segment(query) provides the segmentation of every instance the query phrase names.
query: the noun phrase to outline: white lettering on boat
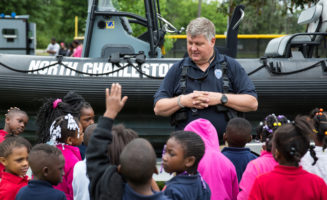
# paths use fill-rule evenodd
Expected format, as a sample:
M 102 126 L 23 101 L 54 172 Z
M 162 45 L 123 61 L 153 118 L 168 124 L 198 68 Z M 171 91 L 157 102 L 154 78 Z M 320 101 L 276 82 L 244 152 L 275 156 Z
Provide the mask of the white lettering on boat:
M 99 62 L 70 62 L 66 61 L 61 64 L 54 64 L 58 61 L 38 60 L 31 60 L 29 66 L 28 70 L 37 70 L 32 72 L 28 72 L 31 74 L 46 75 L 59 76 L 93 76 L 112 77 L 135 78 L 139 78 L 141 77 L 146 78 L 146 75 L 156 77 L 164 77 L 167 73 L 173 63 L 143 63 L 140 68 L 136 63 L 120 63 L 119 66 L 115 65 L 111 63 Z M 142 75 L 138 72 L 141 71 L 145 74 Z M 80 71 L 84 73 L 75 72 Z M 46 67 L 50 65 L 54 66 Z

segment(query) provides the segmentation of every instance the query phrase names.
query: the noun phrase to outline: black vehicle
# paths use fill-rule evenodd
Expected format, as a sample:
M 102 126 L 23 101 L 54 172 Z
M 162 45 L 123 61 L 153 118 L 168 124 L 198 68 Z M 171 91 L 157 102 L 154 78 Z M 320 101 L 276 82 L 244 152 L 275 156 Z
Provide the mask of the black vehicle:
M 117 121 L 122 121 L 145 137 L 150 137 L 154 146 L 162 143 L 172 129 L 169 125 L 169 119 L 155 116 L 153 110 L 153 96 L 170 67 L 180 59 L 162 58 L 160 47 L 163 45 L 165 32 L 180 32 L 160 15 L 159 0 L 144 0 L 146 16 L 144 17 L 130 13 L 118 11 L 113 7 L 110 1 L 101 1 L 93 0 L 88 9 L 87 25 L 83 47 L 83 58 L 37 56 L 0 54 L 0 103 L 2 111 L 12 106 L 18 106 L 34 115 L 41 104 L 40 99 L 44 97 L 62 97 L 70 90 L 76 91 L 91 103 L 97 113 L 101 114 L 104 110 L 104 89 L 116 81 L 122 84 L 124 94 L 130 98 Z M 321 0 L 314 6 L 302 12 L 299 18 L 299 24 L 308 24 L 308 31 L 271 40 L 266 49 L 265 57 L 252 59 L 237 59 L 246 70 L 256 87 L 259 103 L 258 111 L 245 114 L 246 118 L 252 121 L 259 121 L 268 113 L 277 113 L 292 117 L 296 114 L 302 113 L 306 114 L 315 107 L 324 107 L 327 96 L 327 74 L 326 57 L 321 54 L 326 35 L 327 25 L 327 0 Z M 218 47 L 220 52 L 236 58 L 237 34 L 239 25 L 244 15 L 244 6 L 238 6 L 234 12 L 227 34 L 226 46 Z M 137 38 L 132 35 L 131 23 L 135 23 L 145 27 L 146 31 Z

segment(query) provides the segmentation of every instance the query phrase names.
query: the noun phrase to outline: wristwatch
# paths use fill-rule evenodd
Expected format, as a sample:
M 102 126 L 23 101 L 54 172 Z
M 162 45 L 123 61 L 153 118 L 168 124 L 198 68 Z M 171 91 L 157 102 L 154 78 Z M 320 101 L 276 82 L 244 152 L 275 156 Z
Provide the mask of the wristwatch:
M 222 94 L 222 96 L 220 100 L 222 105 L 226 104 L 228 101 L 228 99 L 226 95 L 224 94 Z

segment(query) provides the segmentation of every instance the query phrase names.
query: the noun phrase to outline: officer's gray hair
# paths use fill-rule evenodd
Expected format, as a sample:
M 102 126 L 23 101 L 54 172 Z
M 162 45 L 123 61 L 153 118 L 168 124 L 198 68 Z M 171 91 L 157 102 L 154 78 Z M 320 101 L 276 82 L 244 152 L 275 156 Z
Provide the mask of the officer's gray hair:
M 215 27 L 213 23 L 208 19 L 203 17 L 198 17 L 200 18 L 193 19 L 188 25 L 186 31 L 186 33 L 192 37 L 200 35 L 202 35 L 209 41 L 213 38 L 215 37 Z

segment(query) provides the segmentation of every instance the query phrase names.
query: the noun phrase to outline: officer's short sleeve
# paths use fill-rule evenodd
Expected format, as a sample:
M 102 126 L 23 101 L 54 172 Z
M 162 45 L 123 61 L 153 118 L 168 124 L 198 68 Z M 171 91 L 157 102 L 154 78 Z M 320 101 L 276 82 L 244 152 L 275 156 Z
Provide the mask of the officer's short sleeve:
M 161 83 L 159 88 L 155 94 L 154 97 L 154 105 L 155 105 L 157 101 L 163 98 L 169 98 L 174 97 L 175 91 L 179 80 L 178 77 L 180 76 L 181 70 L 179 69 L 180 63 L 182 61 L 175 63 L 169 70 L 166 75 L 164 79 Z
M 253 96 L 257 98 L 257 95 L 254 84 L 253 83 L 242 66 L 235 60 L 229 57 L 227 57 L 227 61 L 229 64 L 230 69 L 232 73 L 231 77 L 230 77 L 232 84 L 233 92 L 237 94 L 248 94 Z

